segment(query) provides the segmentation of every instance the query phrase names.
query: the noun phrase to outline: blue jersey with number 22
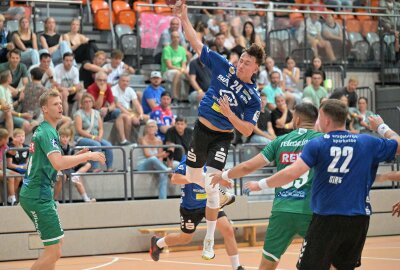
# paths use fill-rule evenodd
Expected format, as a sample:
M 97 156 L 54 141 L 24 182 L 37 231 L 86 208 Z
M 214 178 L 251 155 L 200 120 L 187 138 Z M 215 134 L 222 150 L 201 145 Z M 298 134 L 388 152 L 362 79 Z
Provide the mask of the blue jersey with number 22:
M 371 207 L 369 201 L 369 192 L 375 178 L 379 163 L 385 161 L 393 159 L 395 156 L 397 148 L 397 142 L 393 140 L 381 139 L 364 134 L 352 134 L 347 131 L 334 131 L 312 140 L 306 144 L 300 157 L 310 168 L 314 167 L 314 175 L 311 199 L 311 207 L 314 213 L 322 215 L 343 215 L 347 216 L 364 215 L 371 215 Z
M 212 76 L 209 88 L 208 89 L 200 103 L 198 115 L 204 117 L 216 127 L 222 130 L 229 130 L 233 129 L 233 126 L 228 119 L 220 113 L 220 109 L 218 105 L 218 100 L 225 95 L 228 97 L 230 108 L 235 115 L 240 119 L 256 125 L 260 112 L 261 100 L 255 83 L 249 84 L 243 82 L 236 77 L 236 68 L 222 56 L 215 52 L 210 50 L 207 46 L 203 46 L 200 58 L 201 62 L 207 66 L 212 72 Z

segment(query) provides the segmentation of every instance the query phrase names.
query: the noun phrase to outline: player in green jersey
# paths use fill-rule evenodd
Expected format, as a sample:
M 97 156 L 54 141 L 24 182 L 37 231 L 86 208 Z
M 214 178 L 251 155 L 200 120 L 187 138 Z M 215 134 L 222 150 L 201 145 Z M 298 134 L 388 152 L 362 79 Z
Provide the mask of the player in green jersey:
M 44 244 L 44 252 L 32 266 L 32 270 L 54 270 L 56 262 L 61 257 L 61 240 L 64 235 L 53 198 L 53 188 L 56 181 L 57 171 L 67 169 L 90 160 L 105 163 L 105 157 L 103 153 L 99 152 L 91 152 L 87 149 L 83 149 L 74 156 L 62 156 L 58 133 L 55 128 L 63 113 L 61 97 L 58 91 L 50 90 L 40 96 L 40 106 L 45 120 L 39 125 L 34 134 L 29 149 L 29 158 L 27 170 L 20 193 L 20 204 L 33 223 Z
M 298 235 L 304 238 L 312 217 L 312 212 L 310 208 L 310 202 L 313 171 L 311 170 L 294 181 L 280 188 L 275 188 L 275 198 L 273 202 L 272 213 L 267 231 L 263 249 L 263 254 L 259 269 L 266 270 L 272 270 L 277 268 L 281 256 L 286 250 L 296 235 Z M 296 105 L 293 117 L 293 123 L 295 130 L 287 134 L 277 138 L 269 144 L 257 155 L 251 159 L 240 164 L 231 169 L 220 174 L 215 174 L 212 183 L 219 183 L 225 186 L 230 186 L 232 182 L 230 179 L 239 178 L 249 174 L 265 166 L 274 161 L 277 166 L 277 170 L 281 170 L 294 162 L 301 153 L 303 147 L 309 140 L 323 134 L 313 130 L 316 121 L 318 117 L 318 109 L 311 104 L 307 103 Z M 258 181 L 251 181 L 245 184 L 250 191 L 261 190 L 258 186 Z

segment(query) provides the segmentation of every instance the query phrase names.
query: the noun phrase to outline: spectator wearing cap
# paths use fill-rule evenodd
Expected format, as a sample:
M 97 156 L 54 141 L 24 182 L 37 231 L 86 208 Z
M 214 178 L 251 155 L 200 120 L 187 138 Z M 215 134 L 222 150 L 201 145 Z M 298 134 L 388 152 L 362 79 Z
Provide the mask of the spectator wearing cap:
M 174 116 L 172 112 L 170 107 L 171 103 L 171 97 L 170 93 L 165 91 L 161 95 L 161 100 L 160 105 L 159 105 L 153 109 L 150 115 L 150 118 L 156 121 L 158 126 L 158 134 L 157 134 L 164 143 L 165 140 L 165 135 L 170 127 L 172 127 L 175 123 Z
M 98 71 L 95 76 L 95 83 L 94 83 L 88 87 L 87 92 L 88 93 L 93 96 L 94 100 L 93 108 L 100 111 L 100 115 L 104 120 L 104 122 L 108 122 L 115 121 L 115 126 L 117 130 L 120 140 L 120 145 L 127 145 L 131 143 L 126 139 L 124 128 L 124 124 L 120 109 L 117 108 L 111 88 L 107 83 L 107 74 L 102 71 Z
M 150 84 L 144 89 L 142 99 L 142 105 L 144 114 L 149 114 L 156 107 L 160 104 L 161 100 L 161 94 L 166 90 L 161 86 L 162 80 L 161 72 L 157 71 L 152 71 L 150 75 Z

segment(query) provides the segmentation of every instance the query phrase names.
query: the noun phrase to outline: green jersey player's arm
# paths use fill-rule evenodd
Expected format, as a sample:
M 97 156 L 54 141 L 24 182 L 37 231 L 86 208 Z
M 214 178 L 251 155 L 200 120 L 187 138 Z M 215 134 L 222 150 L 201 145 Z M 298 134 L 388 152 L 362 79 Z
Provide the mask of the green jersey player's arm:
M 99 152 L 88 152 L 82 153 L 78 155 L 74 155 L 70 156 L 70 155 L 63 156 L 60 152 L 56 151 L 49 154 L 48 158 L 54 169 L 58 171 L 68 169 L 76 166 L 82 163 L 89 161 L 98 161 L 103 164 L 105 163 L 105 157 L 103 153 Z
M 265 179 L 260 180 L 261 183 L 261 181 L 265 181 L 267 185 L 267 187 L 273 188 L 274 187 L 280 187 L 293 181 L 299 178 L 309 170 L 310 168 L 302 159 L 300 156 L 293 164 L 281 170 L 273 175 Z

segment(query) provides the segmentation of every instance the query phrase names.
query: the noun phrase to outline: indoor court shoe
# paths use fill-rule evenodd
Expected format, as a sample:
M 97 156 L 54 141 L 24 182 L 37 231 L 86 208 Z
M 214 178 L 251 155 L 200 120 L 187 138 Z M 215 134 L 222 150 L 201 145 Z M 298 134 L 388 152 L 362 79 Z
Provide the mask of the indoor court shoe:
M 149 252 L 151 257 L 154 261 L 158 261 L 161 253 L 162 249 L 158 247 L 156 243 L 160 238 L 153 236 L 151 239 L 151 243 L 150 250 Z
M 203 245 L 202 258 L 206 260 L 210 260 L 214 258 L 215 256 L 215 254 L 213 248 L 214 244 L 214 240 L 208 239 L 204 239 Z
M 246 269 L 242 266 L 240 266 L 235 270 L 244 270 Z
M 230 193 L 230 192 L 222 190 L 224 189 L 219 189 L 220 203 L 220 208 L 224 208 L 223 207 L 231 204 L 235 202 L 235 195 Z

